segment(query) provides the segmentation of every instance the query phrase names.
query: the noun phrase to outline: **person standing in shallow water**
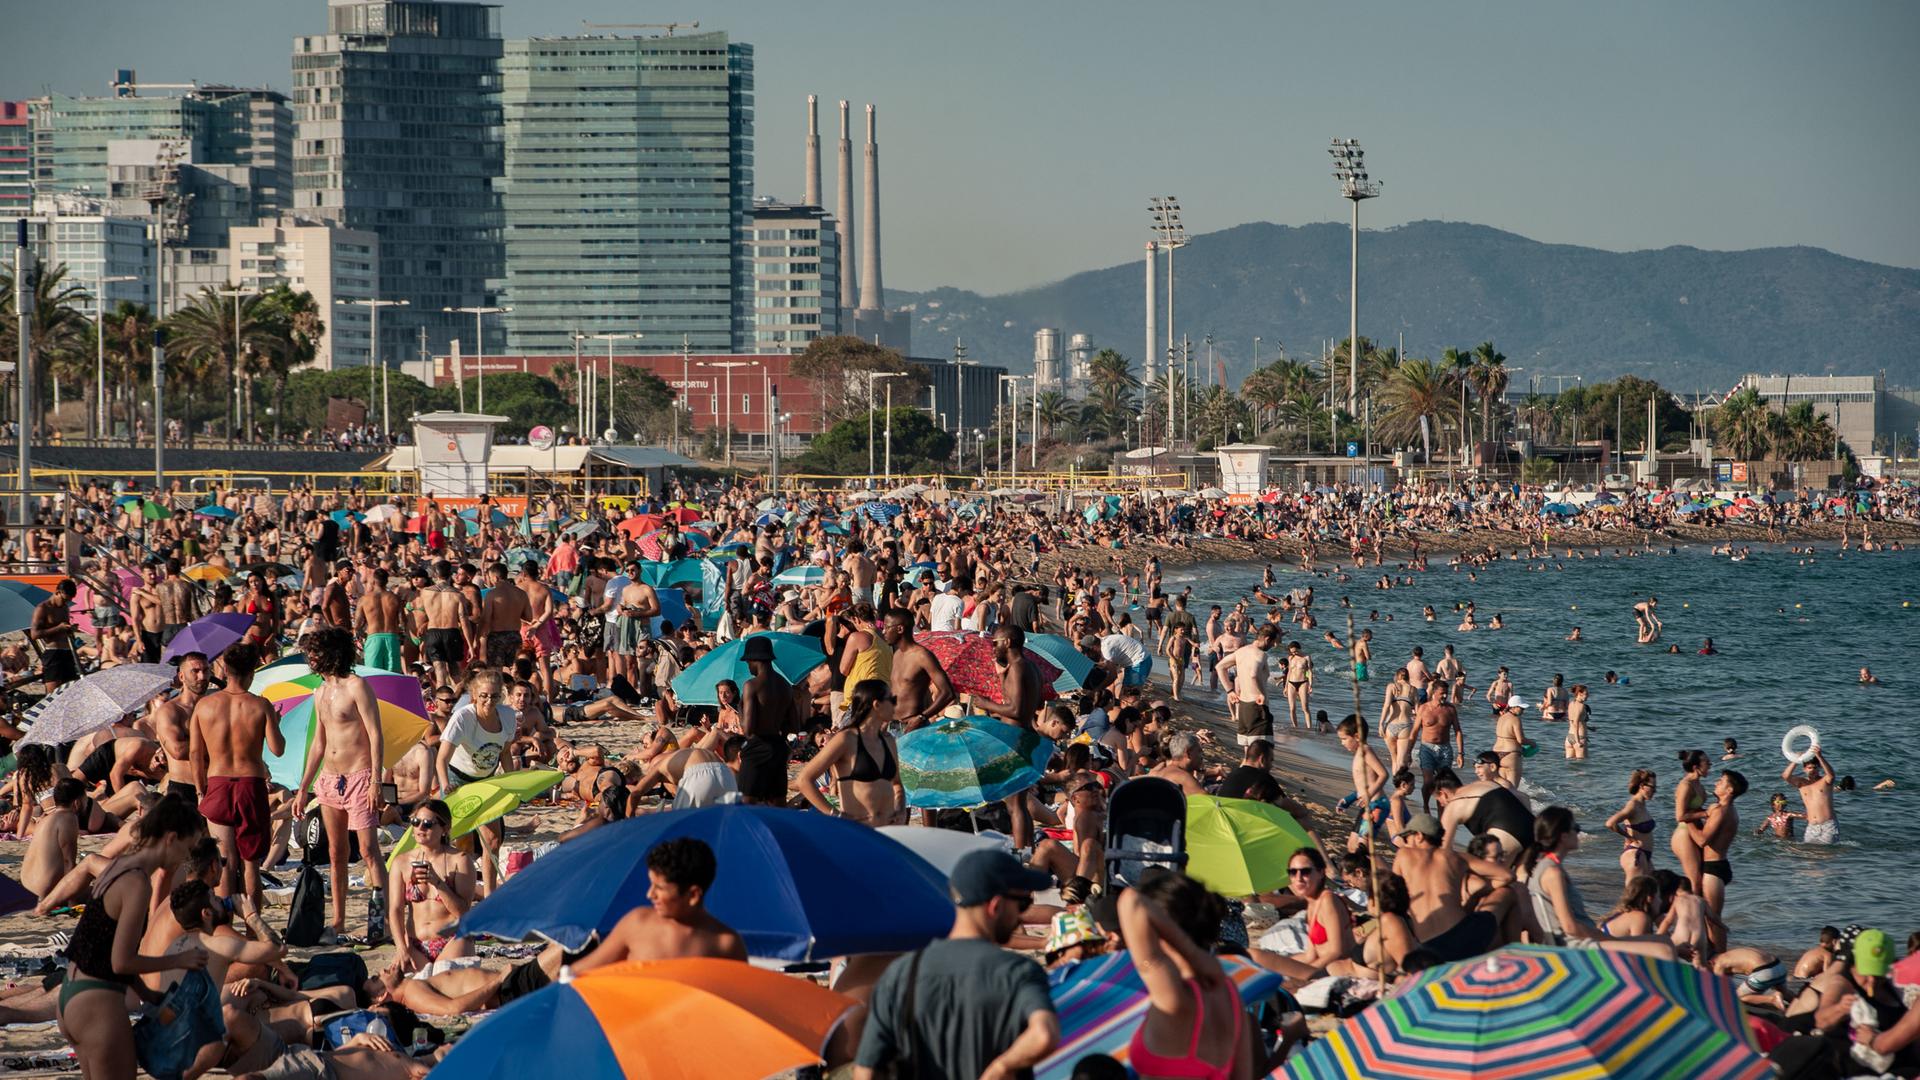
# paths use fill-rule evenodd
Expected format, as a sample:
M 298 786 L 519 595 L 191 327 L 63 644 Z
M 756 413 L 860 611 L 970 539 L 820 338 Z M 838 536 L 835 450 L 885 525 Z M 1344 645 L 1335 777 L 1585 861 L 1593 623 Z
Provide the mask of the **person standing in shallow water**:
M 1734 801 L 1747 790 L 1747 782 L 1741 773 L 1730 769 L 1723 771 L 1713 790 L 1718 802 L 1707 812 L 1704 822 L 1687 824 L 1687 828 L 1701 852 L 1702 896 L 1716 916 L 1723 910 L 1726 890 L 1733 880 L 1733 872 L 1729 858 L 1730 849 L 1739 832 L 1739 823 Z
M 1816 744 L 1810 758 L 1796 765 L 1790 763 L 1782 772 L 1781 779 L 1796 788 L 1804 807 L 1806 824 L 1803 838 L 1805 843 L 1829 845 L 1838 840 L 1837 822 L 1832 805 L 1832 795 L 1835 779 L 1834 771 Z

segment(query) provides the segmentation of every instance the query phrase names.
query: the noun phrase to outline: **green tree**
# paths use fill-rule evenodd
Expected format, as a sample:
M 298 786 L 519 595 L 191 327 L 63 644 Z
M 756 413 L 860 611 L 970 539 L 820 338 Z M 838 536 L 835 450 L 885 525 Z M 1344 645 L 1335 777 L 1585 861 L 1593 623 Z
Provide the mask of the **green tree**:
M 1748 460 L 1764 458 L 1773 444 L 1776 418 L 1767 407 L 1765 399 L 1753 388 L 1745 388 L 1728 397 L 1714 413 L 1711 422 L 1715 438 L 1724 446 L 1731 457 Z
M 1505 367 L 1506 357 L 1496 349 L 1491 341 L 1484 341 L 1473 350 L 1467 377 L 1479 405 L 1481 439 L 1494 440 L 1493 411 L 1507 387 L 1509 374 Z
M 111 404 L 117 400 L 124 405 L 126 429 L 131 440 L 139 407 L 150 398 L 152 343 L 154 322 L 151 311 L 144 305 L 122 301 L 105 315 L 105 356 L 108 367 L 109 395 L 108 436 L 116 425 Z
M 1072 423 L 1075 415 L 1071 402 L 1065 394 L 1057 390 L 1042 391 L 1035 404 L 1038 420 L 1044 437 L 1050 440 L 1059 438 L 1061 430 Z
M 265 352 L 253 354 L 258 364 L 249 370 L 270 382 L 273 395 L 273 439 L 280 440 L 286 404 L 286 385 L 291 373 L 313 364 L 327 329 L 311 292 L 293 290 L 282 284 L 267 293 L 263 299 L 264 317 L 270 328 L 272 347 Z M 255 389 L 250 385 L 246 397 L 245 427 L 250 431 L 254 428 Z
M 954 450 L 954 437 L 937 427 L 923 410 L 897 405 L 891 412 L 891 458 L 894 473 L 905 474 L 941 471 Z M 868 476 L 868 416 L 842 420 L 815 438 L 807 451 L 794 461 L 793 468 L 797 473 L 842 476 Z M 875 438 L 880 439 L 888 425 L 885 411 L 874 419 Z
M 793 375 L 814 381 L 822 416 L 830 424 L 865 414 L 882 402 L 887 383 L 891 383 L 895 400 L 913 401 L 925 388 L 924 377 L 896 351 L 852 336 L 835 335 L 815 339 L 793 360 L 789 370 Z M 907 375 L 886 380 L 873 379 L 874 373 L 903 372 Z
M 1792 460 L 1821 460 L 1836 456 L 1837 434 L 1824 413 L 1818 413 L 1812 401 L 1803 400 L 1788 406 L 1777 424 L 1778 438 L 1774 449 L 1779 456 Z
M 1135 392 L 1139 385 L 1126 356 L 1112 349 L 1102 349 L 1089 362 L 1088 376 L 1089 380 L 1088 395 L 1081 408 L 1080 423 L 1083 431 L 1097 431 L 1109 438 L 1121 437 L 1137 412 Z
M 93 323 L 81 310 L 92 303 L 92 295 L 81 286 L 67 282 L 67 266 L 43 267 L 33 280 L 29 322 L 33 345 L 36 425 L 44 432 L 53 379 L 59 378 L 68 385 L 78 381 L 88 388 L 82 396 L 90 402 L 95 344 Z M 4 332 L 0 332 L 0 361 L 17 362 L 17 316 L 15 312 L 15 283 L 11 272 L 0 270 L 0 321 L 4 321 Z
M 240 380 L 248 366 L 247 353 L 266 355 L 278 346 L 264 294 L 252 294 L 236 298 L 222 295 L 209 285 L 167 318 L 169 381 L 179 383 L 178 407 L 169 400 L 168 416 L 182 416 L 190 445 L 200 418 L 210 414 L 209 405 L 217 406 L 227 438 L 236 435 L 240 411 Z M 224 401 L 206 393 L 207 384 L 220 377 L 227 383 Z
M 1381 440 L 1391 446 L 1409 446 L 1421 437 L 1421 421 L 1425 419 L 1434 442 L 1438 442 L 1445 425 L 1459 421 L 1457 377 L 1453 370 L 1424 359 L 1413 359 L 1402 362 L 1376 394 L 1379 415 L 1375 428 Z

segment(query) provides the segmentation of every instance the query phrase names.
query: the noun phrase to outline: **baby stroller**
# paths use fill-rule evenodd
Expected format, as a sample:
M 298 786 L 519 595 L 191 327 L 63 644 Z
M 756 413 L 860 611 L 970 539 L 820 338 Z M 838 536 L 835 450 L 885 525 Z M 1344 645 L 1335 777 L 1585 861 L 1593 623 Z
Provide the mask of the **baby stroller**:
M 1109 798 L 1103 886 L 1103 894 L 1110 897 L 1137 880 L 1148 865 L 1180 870 L 1186 866 L 1185 834 L 1186 796 L 1174 782 L 1155 777 L 1138 777 L 1119 784 Z

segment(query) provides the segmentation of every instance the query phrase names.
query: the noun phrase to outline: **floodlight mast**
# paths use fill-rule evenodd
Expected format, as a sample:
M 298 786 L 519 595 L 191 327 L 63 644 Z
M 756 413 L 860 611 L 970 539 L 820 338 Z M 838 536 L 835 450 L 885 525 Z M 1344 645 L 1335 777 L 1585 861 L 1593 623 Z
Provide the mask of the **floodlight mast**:
M 1334 162 L 1333 176 L 1340 181 L 1342 196 L 1352 202 L 1350 274 L 1349 379 L 1347 409 L 1350 416 L 1355 414 L 1357 407 L 1357 367 L 1359 350 L 1357 328 L 1357 272 L 1360 202 L 1379 195 L 1381 184 L 1369 178 L 1364 161 L 1364 153 L 1357 139 L 1343 139 L 1335 138 L 1329 150 Z

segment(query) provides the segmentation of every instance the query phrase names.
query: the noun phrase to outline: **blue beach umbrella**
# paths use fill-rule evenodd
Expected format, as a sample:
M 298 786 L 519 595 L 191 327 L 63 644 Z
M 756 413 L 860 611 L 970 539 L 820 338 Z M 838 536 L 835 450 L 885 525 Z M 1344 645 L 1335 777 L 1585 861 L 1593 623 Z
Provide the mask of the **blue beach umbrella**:
M 53 594 L 47 590 L 23 581 L 10 579 L 0 580 L 0 588 L 18 595 L 32 605 L 36 606 L 40 603 L 50 598 Z
M 230 521 L 238 516 L 236 512 L 225 507 L 216 504 L 198 508 L 193 512 L 195 516 L 225 521 Z
M 1545 504 L 1542 508 L 1542 513 L 1564 517 L 1577 516 L 1580 512 L 1580 508 L 1571 504 L 1563 502 Z
M 827 572 L 825 568 L 816 564 L 804 564 L 791 567 L 783 571 L 773 579 L 773 584 L 804 586 L 816 585 L 825 581 Z
M 856 517 L 864 517 L 878 524 L 890 524 L 893 519 L 904 513 L 904 508 L 896 504 L 888 502 L 869 502 L 862 505 L 853 512 Z
M 1054 634 L 1030 634 L 1026 636 L 1026 647 L 1061 669 L 1061 674 L 1052 684 L 1055 691 L 1063 695 L 1079 692 L 1096 665 L 1067 638 Z
M 742 656 L 747 638 L 732 641 L 713 649 L 672 680 L 672 688 L 677 699 L 688 704 L 718 705 L 717 684 L 723 680 L 731 680 L 743 687 L 752 676 Z M 797 683 L 815 668 L 828 661 L 816 638 L 780 631 L 751 636 L 768 640 L 773 648 L 773 668 L 791 683 Z
M 684 600 L 684 590 L 677 588 L 656 588 L 655 592 L 662 612 L 651 620 L 651 630 L 656 637 L 660 636 L 664 622 L 670 622 L 677 628 L 683 625 L 693 617 Z
M 985 716 L 970 716 L 930 725 L 898 738 L 900 776 L 910 807 L 965 808 L 999 800 L 1037 785 L 1055 749 L 1053 742 L 1032 731 Z
M 27 597 L 10 589 L 0 590 L 0 633 L 9 633 L 24 630 L 31 625 L 37 602 L 28 600 Z
M 784 525 L 783 515 L 773 512 L 762 513 L 754 522 L 757 527 L 780 526 Z
M 345 509 L 336 509 L 330 513 L 331 519 L 342 528 L 348 528 L 354 523 L 364 519 L 364 515 Z
M 713 850 L 719 871 L 705 902 L 714 916 L 740 933 L 750 955 L 798 962 L 856 953 L 908 951 L 949 933 L 954 915 L 945 879 L 930 865 L 875 829 L 837 818 L 779 808 L 733 805 L 643 815 L 606 826 L 552 851 L 509 880 L 461 920 L 459 933 L 522 939 L 537 934 L 575 951 L 610 930 L 626 912 L 648 904 L 647 855 L 658 842 L 684 837 L 699 838 Z

